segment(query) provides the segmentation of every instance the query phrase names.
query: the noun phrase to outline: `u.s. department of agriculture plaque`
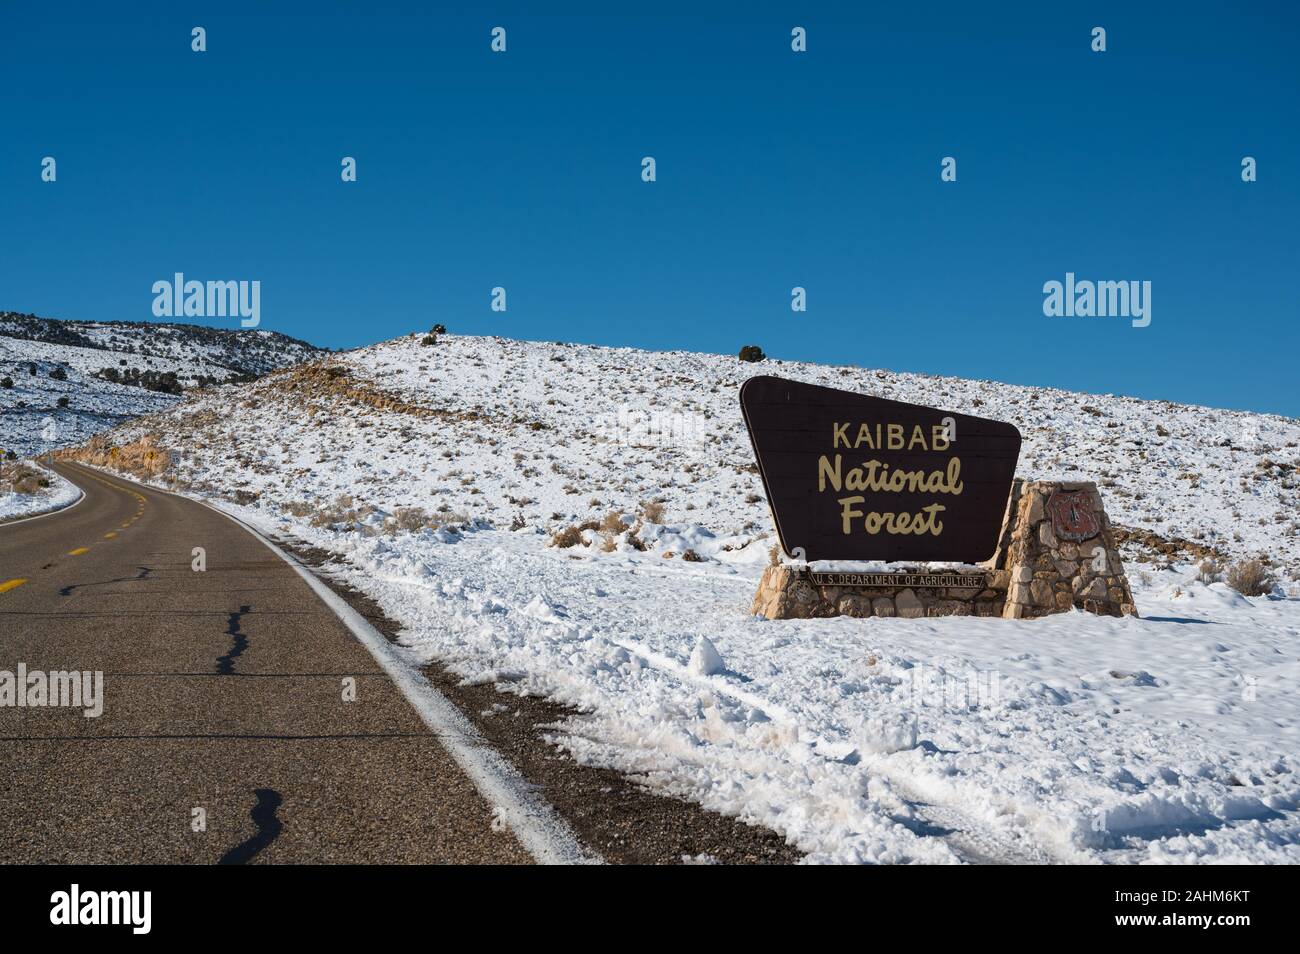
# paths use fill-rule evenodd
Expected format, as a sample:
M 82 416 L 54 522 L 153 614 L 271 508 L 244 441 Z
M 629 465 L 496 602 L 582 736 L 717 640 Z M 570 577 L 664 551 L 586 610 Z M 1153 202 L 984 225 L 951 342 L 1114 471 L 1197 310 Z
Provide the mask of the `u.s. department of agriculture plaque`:
M 1020 431 L 1007 423 L 762 375 L 745 381 L 739 393 L 742 409 L 783 549 L 789 554 L 801 546 L 807 560 L 951 561 L 973 563 L 988 559 L 995 550 L 1021 445 Z

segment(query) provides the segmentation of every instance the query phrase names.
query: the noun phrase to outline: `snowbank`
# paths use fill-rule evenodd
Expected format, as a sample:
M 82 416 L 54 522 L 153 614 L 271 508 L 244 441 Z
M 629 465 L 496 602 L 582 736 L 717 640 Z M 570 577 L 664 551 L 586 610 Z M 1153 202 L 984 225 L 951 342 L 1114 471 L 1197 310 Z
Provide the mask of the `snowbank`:
M 0 491 L 0 523 L 45 513 L 64 508 L 78 501 L 82 494 L 80 489 L 53 471 L 33 462 L 24 462 L 26 466 L 38 471 L 49 480 L 49 485 L 36 493 L 29 494 Z
M 582 762 L 622 769 L 656 789 L 783 832 L 816 862 L 1101 861 L 1300 862 L 1300 643 L 1300 599 L 1243 598 L 1220 584 L 1199 584 L 1192 569 L 1159 572 L 1135 594 L 1144 618 L 1120 620 L 1073 613 L 1027 623 L 976 618 L 764 621 L 746 615 L 762 567 L 753 561 L 683 563 L 649 553 L 557 550 L 540 533 L 481 530 L 452 536 L 429 531 L 390 538 L 288 525 L 255 508 L 238 508 L 242 517 L 336 550 L 351 561 L 340 576 L 408 625 L 401 642 L 471 681 L 496 683 L 503 691 L 547 695 L 579 711 L 553 729 L 553 740 Z

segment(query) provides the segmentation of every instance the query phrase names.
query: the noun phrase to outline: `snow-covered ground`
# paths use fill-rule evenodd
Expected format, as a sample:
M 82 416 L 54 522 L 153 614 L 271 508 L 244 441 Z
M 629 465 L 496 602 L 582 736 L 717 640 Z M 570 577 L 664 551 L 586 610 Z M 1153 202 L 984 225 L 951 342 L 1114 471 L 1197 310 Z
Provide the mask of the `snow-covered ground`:
M 53 471 L 34 463 L 24 463 L 24 467 L 37 471 L 46 478 L 49 484 L 33 493 L 22 493 L 10 491 L 4 484 L 0 484 L 0 523 L 64 508 L 76 502 L 81 497 L 81 491 L 74 485 Z
M 333 373 L 280 372 L 237 392 L 221 388 L 112 432 L 119 443 L 150 433 L 182 459 L 162 480 L 190 493 L 241 498 L 227 507 L 272 533 L 296 535 L 348 560 L 341 574 L 407 626 L 402 639 L 416 654 L 508 691 L 546 694 L 580 711 L 553 729 L 554 739 L 578 759 L 634 772 L 651 786 L 778 829 L 818 861 L 1300 861 L 1300 617 L 1296 474 L 1300 423 L 1287 418 L 870 370 L 768 362 L 751 366 L 720 356 L 447 337 L 429 348 L 408 337 L 329 359 Z M 1125 553 L 1141 620 L 1066 614 L 1029 622 L 969 618 L 765 621 L 747 614 L 773 535 L 735 399 L 739 384 L 751 373 L 770 373 L 1015 422 L 1026 438 L 1018 473 L 1028 478 L 1097 478 L 1114 522 L 1167 539 L 1186 537 L 1233 559 L 1267 554 L 1280 578 L 1272 595 L 1246 599 L 1219 583 L 1203 584 L 1176 550 L 1151 563 L 1152 551 L 1130 544 Z M 580 547 L 549 547 L 550 534 L 575 521 L 599 520 L 613 510 L 636 530 L 585 530 Z
M 11 450 L 20 457 L 36 456 L 55 448 L 79 444 L 94 434 L 141 415 L 159 412 L 178 402 L 178 395 L 106 380 L 101 373 L 173 374 L 186 390 L 208 380 L 224 382 L 237 375 L 262 373 L 320 355 L 320 351 L 302 342 L 265 331 L 227 331 L 196 326 L 106 322 L 64 322 L 0 312 L 0 455 Z
M 258 508 L 232 508 L 272 533 L 292 533 L 349 558 L 340 578 L 374 596 L 389 615 L 406 623 L 403 643 L 470 680 L 495 682 L 505 691 L 546 695 L 582 711 L 553 728 L 553 739 L 580 760 L 632 772 L 653 787 L 779 830 L 818 862 L 949 862 L 958 860 L 1300 862 L 1300 599 L 1241 597 L 1222 584 L 1199 584 L 1191 572 L 1159 571 L 1135 593 L 1145 618 L 1116 620 L 1076 612 L 1027 623 L 972 618 L 766 621 L 746 615 L 765 556 L 752 547 L 716 562 L 686 563 L 643 552 L 550 548 L 535 530 L 437 530 L 392 538 L 322 530 L 271 520 Z M 701 640 L 715 648 L 723 667 L 700 665 Z M 974 838 L 939 838 L 945 827 L 970 829 Z

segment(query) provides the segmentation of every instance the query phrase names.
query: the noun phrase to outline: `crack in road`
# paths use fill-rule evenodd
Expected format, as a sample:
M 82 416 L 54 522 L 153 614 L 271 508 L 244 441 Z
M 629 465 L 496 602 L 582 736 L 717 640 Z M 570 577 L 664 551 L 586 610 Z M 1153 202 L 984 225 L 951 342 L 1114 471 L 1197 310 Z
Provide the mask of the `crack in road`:
M 66 597 L 71 596 L 74 590 L 110 585 L 114 583 L 133 582 L 148 579 L 153 569 L 146 566 L 137 566 L 140 572 L 132 577 L 121 577 L 109 580 L 88 583 L 70 584 L 59 589 L 59 595 Z
M 219 860 L 218 865 L 239 865 L 246 864 L 275 840 L 283 830 L 283 824 L 276 815 L 277 810 L 283 801 L 282 795 L 273 789 L 261 788 L 254 791 L 258 801 L 248 814 L 258 828 L 253 836 L 231 849 Z
M 248 647 L 249 641 L 242 631 L 242 617 L 252 611 L 249 605 L 242 605 L 238 611 L 230 613 L 228 619 L 226 633 L 234 638 L 231 650 L 217 659 L 217 673 L 223 675 L 234 675 L 234 662 Z

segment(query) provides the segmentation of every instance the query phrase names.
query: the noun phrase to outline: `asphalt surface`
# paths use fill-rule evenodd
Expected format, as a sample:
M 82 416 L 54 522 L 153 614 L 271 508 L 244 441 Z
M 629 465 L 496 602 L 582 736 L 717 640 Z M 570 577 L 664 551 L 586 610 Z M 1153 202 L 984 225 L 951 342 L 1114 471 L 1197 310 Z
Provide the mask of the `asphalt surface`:
M 86 492 L 75 507 L 30 521 L 0 525 L 0 672 L 77 670 L 104 673 L 103 715 L 87 719 L 82 708 L 0 706 L 0 863 L 194 863 L 422 862 L 520 863 L 532 860 L 510 832 L 492 824 L 493 811 L 365 649 L 292 568 L 236 524 L 198 504 L 72 464 L 53 465 Z M 206 550 L 206 571 L 192 569 L 194 547 Z M 344 679 L 355 679 L 356 701 L 345 701 Z

